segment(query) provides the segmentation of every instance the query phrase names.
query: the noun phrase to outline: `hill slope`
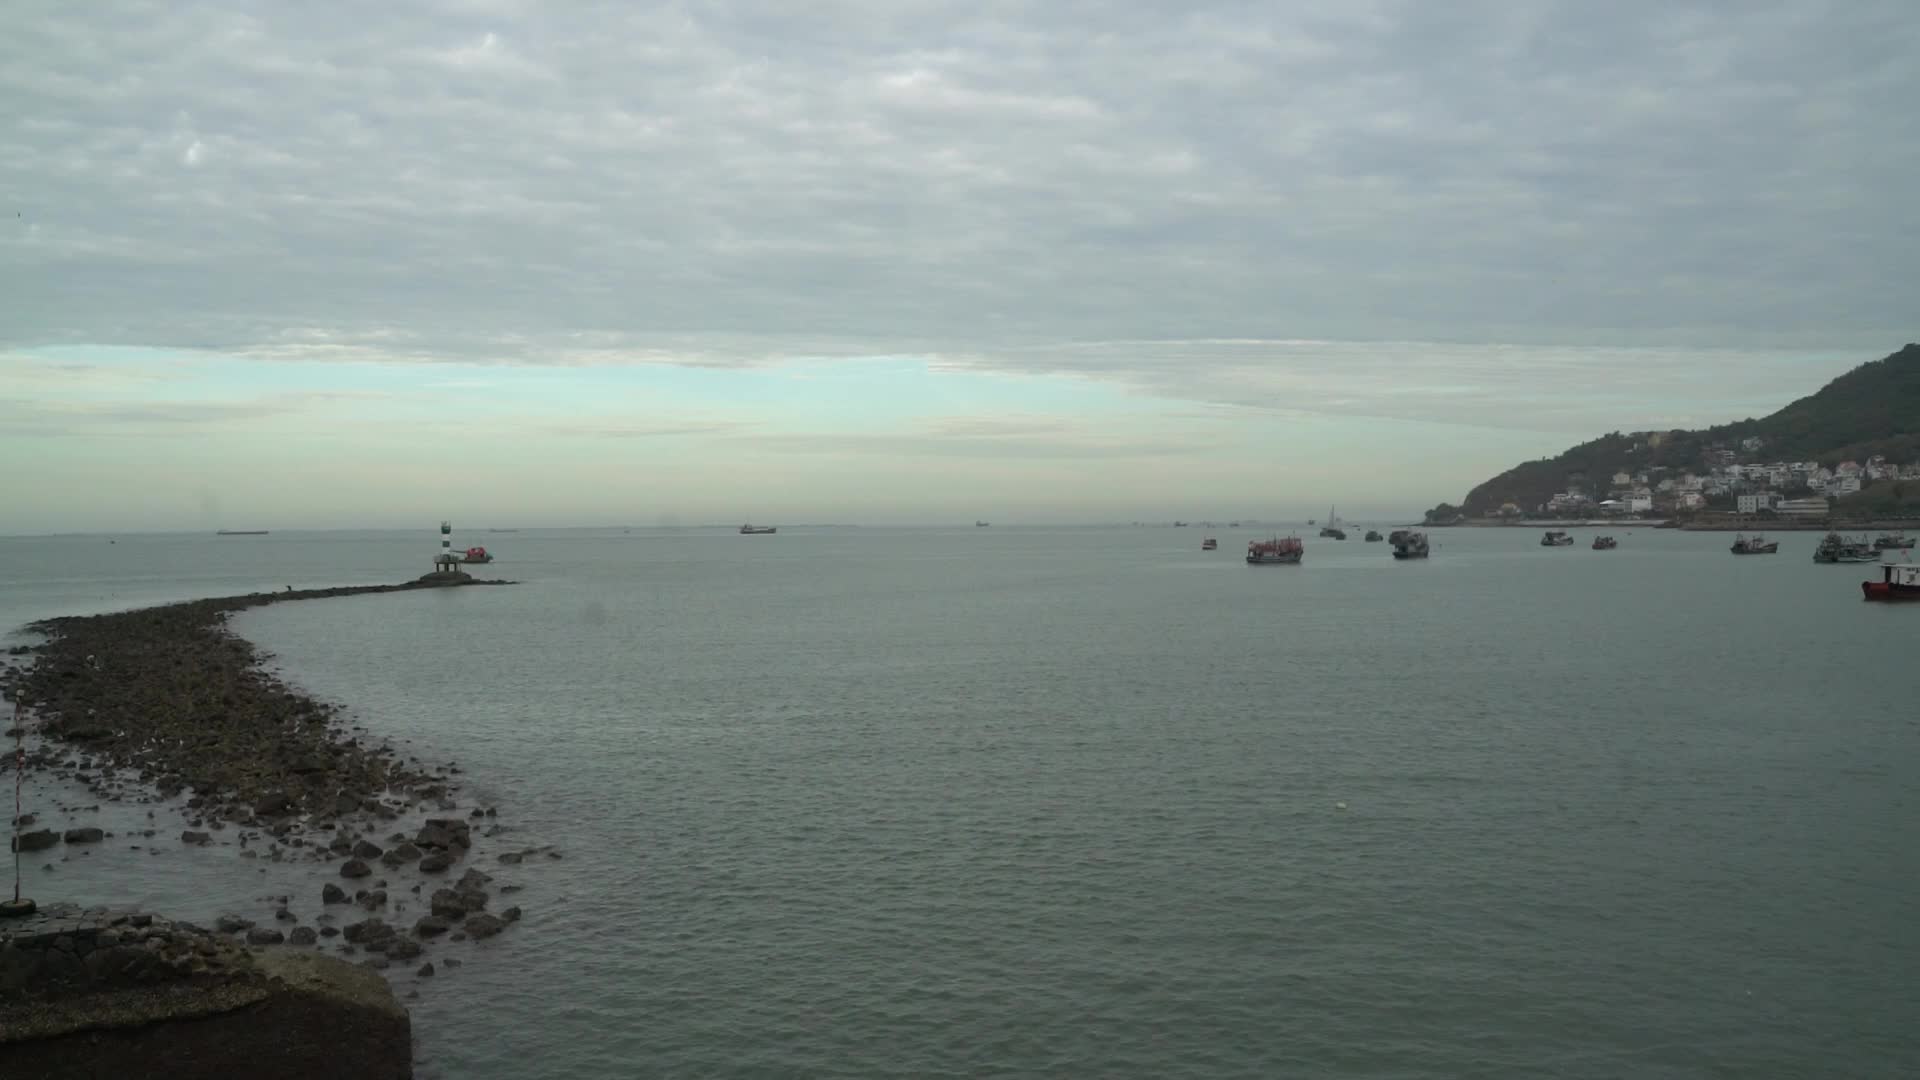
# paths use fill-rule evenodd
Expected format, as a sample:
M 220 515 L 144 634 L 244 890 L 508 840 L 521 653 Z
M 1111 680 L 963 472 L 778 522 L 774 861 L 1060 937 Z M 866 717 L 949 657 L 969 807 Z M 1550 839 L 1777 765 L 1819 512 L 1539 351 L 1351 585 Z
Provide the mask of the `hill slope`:
M 1442 519 L 1455 511 L 1471 516 L 1491 516 L 1509 501 L 1531 511 L 1571 484 L 1602 485 L 1617 471 L 1636 472 L 1659 467 L 1680 470 L 1704 470 L 1707 452 L 1718 447 L 1737 448 L 1745 438 L 1759 437 L 1765 444 L 1756 456 L 1769 461 L 1816 460 L 1826 466 L 1883 453 L 1890 461 L 1905 463 L 1920 459 L 1920 344 L 1909 344 L 1897 352 L 1843 374 L 1812 395 L 1796 400 L 1773 414 L 1696 431 L 1623 434 L 1616 432 L 1571 448 L 1555 458 L 1523 463 L 1475 487 L 1457 509 L 1443 504 L 1434 513 Z

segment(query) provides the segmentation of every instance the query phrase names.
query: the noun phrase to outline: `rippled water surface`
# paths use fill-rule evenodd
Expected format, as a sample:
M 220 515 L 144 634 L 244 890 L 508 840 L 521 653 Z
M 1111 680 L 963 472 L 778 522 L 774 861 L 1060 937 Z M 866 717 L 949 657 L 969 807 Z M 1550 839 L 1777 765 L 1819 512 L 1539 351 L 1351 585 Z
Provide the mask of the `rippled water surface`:
M 520 533 L 485 537 L 520 586 L 305 602 L 248 612 L 234 621 L 289 677 L 415 753 L 463 767 L 470 792 L 567 858 L 518 871 L 527 919 L 421 990 L 413 1006 L 425 1075 L 465 1078 L 667 1076 L 1483 1077 L 1904 1076 L 1920 1075 L 1920 719 L 1913 668 L 1920 610 L 1860 602 L 1862 568 L 1812 565 L 1813 534 L 1784 534 L 1780 556 L 1734 559 L 1726 536 L 1622 531 L 1618 551 L 1540 548 L 1533 532 L 1449 530 L 1428 563 L 1393 563 L 1381 545 L 1310 540 L 1302 567 L 1245 567 L 1246 531 L 1220 530 L 1221 551 L 1199 552 L 1201 529 L 791 530 L 759 538 L 699 530 Z M 0 540 L 5 620 L 263 588 L 394 580 L 424 568 L 435 538 L 394 534 Z M 316 892 L 303 867 L 246 868 L 217 852 L 102 853 L 40 878 L 41 898 L 140 899 L 191 915 L 275 884 Z

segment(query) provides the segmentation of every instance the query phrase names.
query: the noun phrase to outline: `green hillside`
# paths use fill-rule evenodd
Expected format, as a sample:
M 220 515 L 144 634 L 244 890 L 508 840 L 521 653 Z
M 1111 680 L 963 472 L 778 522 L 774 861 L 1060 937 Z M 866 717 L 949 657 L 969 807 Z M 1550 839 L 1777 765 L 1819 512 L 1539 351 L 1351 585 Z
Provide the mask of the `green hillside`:
M 1816 460 L 1827 466 L 1880 454 L 1891 461 L 1905 463 L 1920 460 L 1920 344 L 1909 344 L 1897 352 L 1841 375 L 1816 392 L 1760 419 L 1748 419 L 1703 430 L 1624 434 L 1615 432 L 1571 448 L 1555 458 L 1523 463 L 1473 488 L 1459 508 L 1443 505 L 1435 510 L 1437 519 L 1456 511 L 1469 516 L 1492 516 L 1508 501 L 1531 511 L 1571 485 L 1583 485 L 1589 492 L 1602 487 L 1616 471 L 1635 472 L 1662 467 L 1674 470 L 1704 470 L 1709 449 L 1738 447 L 1743 439 L 1757 436 L 1765 441 L 1759 453 L 1740 456 L 1775 461 Z

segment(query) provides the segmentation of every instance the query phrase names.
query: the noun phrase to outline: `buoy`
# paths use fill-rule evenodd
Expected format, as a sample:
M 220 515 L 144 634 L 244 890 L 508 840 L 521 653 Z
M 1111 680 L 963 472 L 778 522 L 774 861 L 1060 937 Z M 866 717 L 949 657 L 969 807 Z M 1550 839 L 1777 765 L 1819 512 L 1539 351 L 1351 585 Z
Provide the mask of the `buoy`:
M 1338 810 L 1344 811 L 1348 809 L 1348 804 L 1343 801 L 1337 801 L 1335 805 Z

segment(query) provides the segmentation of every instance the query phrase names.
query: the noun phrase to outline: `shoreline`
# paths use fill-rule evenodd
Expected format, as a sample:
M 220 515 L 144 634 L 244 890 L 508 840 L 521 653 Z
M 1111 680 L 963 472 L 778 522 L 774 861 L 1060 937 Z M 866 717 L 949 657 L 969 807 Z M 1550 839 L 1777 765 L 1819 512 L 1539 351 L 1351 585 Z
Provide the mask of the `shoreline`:
M 522 916 L 518 906 L 488 912 L 492 895 L 517 892 L 518 882 L 490 888 L 493 876 L 474 867 L 478 847 L 493 848 L 502 868 L 561 855 L 550 846 L 516 850 L 488 840 L 512 832 L 493 807 L 461 806 L 457 766 L 429 766 L 346 724 L 341 709 L 288 686 L 265 668 L 266 654 L 228 628 L 230 614 L 275 603 L 514 582 L 480 581 L 456 572 L 399 584 L 337 587 L 207 598 L 110 613 L 46 618 L 26 625 L 46 640 L 9 651 L 22 665 L 0 670 L 0 686 L 21 710 L 18 728 L 9 718 L 5 735 L 23 739 L 26 772 L 81 786 L 100 802 L 125 806 L 163 804 L 187 826 L 174 841 L 153 828 L 119 833 L 134 849 L 235 848 L 234 874 L 252 858 L 313 866 L 315 895 L 260 898 L 270 912 L 258 921 L 242 913 L 220 914 L 214 929 L 251 947 L 331 950 L 375 971 L 421 958 L 429 945 L 494 937 Z M 97 828 L 63 828 L 40 819 L 66 812 L 28 805 L 18 826 L 22 854 L 103 842 L 116 834 Z M 429 961 L 416 974 L 434 975 Z M 0 774 L 15 764 L 7 753 Z

